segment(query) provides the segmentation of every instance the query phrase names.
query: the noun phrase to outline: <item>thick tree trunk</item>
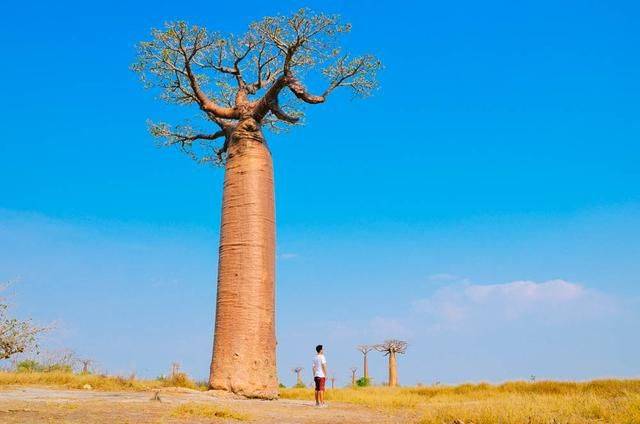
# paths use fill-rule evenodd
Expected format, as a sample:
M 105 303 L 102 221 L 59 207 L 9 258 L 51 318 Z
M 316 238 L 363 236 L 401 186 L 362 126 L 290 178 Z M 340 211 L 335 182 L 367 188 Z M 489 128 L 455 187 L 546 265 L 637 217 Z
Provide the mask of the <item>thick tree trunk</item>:
M 209 383 L 210 388 L 226 390 L 249 397 L 273 399 L 278 397 L 278 385 L 276 365 L 275 313 L 275 230 L 273 172 L 271 155 L 266 145 L 254 137 L 247 137 L 243 134 L 232 139 L 228 148 L 223 197 L 215 328 L 213 353 Z
M 392 351 L 390 352 L 389 353 L 389 382 L 388 382 L 390 387 L 394 387 L 397 386 L 397 368 L 396 353 Z
M 368 377 L 368 368 L 367 353 L 365 353 L 364 356 L 364 362 L 363 366 L 364 374 L 364 378 L 367 379 Z

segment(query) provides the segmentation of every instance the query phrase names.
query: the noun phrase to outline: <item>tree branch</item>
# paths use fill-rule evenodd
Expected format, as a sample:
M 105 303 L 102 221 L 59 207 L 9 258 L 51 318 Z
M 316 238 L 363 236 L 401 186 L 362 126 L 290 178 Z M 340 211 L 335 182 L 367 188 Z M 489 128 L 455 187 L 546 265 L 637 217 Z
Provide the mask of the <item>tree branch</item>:
M 191 61 L 196 52 L 194 46 L 194 54 L 188 54 L 183 45 L 184 31 L 179 31 L 177 37 L 179 45 L 179 50 L 183 57 L 185 70 L 189 83 L 202 110 L 213 113 L 217 117 L 230 119 L 239 117 L 237 111 L 233 108 L 221 107 L 214 102 L 203 92 L 191 67 Z
M 279 119 L 286 122 L 291 124 L 295 124 L 299 121 L 300 117 L 287 114 L 279 105 L 277 98 L 270 106 L 270 111 Z
M 291 75 L 288 79 L 287 84 L 286 84 L 292 93 L 299 99 L 305 102 L 310 104 L 314 104 L 323 103 L 325 100 L 325 95 L 321 96 L 313 95 L 309 93 L 301 82 L 297 79 Z

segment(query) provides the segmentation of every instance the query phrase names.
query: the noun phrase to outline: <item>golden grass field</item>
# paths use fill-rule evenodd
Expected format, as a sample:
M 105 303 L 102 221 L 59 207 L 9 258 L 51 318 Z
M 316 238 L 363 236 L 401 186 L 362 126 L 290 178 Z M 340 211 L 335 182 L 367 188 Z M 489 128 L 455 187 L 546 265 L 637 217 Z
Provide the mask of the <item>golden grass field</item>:
M 92 389 L 106 391 L 140 391 L 156 389 L 164 387 L 180 387 L 193 389 L 206 390 L 206 387 L 197 385 L 184 374 L 180 373 L 176 377 L 164 380 L 149 380 L 94 374 L 79 374 L 68 372 L 55 371 L 51 372 L 0 372 L 0 386 L 15 385 L 20 385 L 33 386 L 33 385 L 62 387 L 70 389 L 82 389 L 88 384 Z
M 386 388 L 380 387 L 327 389 L 326 398 L 330 405 L 323 413 L 331 413 L 332 402 L 346 412 L 349 407 L 382 412 L 394 422 L 406 422 L 409 416 L 412 422 L 424 424 L 597 424 L 640 424 L 640 380 L 615 380 L 611 379 L 586 382 L 558 382 L 554 381 L 526 382 L 510 382 L 498 385 L 482 384 L 466 384 L 454 386 Z M 0 391 L 3 387 L 30 386 L 48 386 L 69 389 L 81 389 L 88 383 L 93 390 L 134 392 L 147 391 L 172 386 L 172 381 L 139 380 L 87 374 L 83 375 L 60 372 L 30 372 L 24 373 L 0 372 Z M 215 422 L 227 420 L 250 421 L 261 421 L 253 418 L 256 409 L 274 407 L 280 402 L 258 402 L 241 410 L 234 410 L 234 404 L 222 406 L 199 402 L 187 402 L 176 407 L 170 411 L 170 416 L 182 422 L 191 418 L 206 418 Z M 281 398 L 313 402 L 313 389 L 281 389 Z M 180 379 L 179 386 L 206 390 L 187 380 Z
M 354 403 L 376 408 L 393 409 L 411 409 L 417 412 L 420 424 L 447 424 L 457 422 L 480 424 L 618 424 L 640 424 L 640 380 L 597 380 L 585 383 L 545 381 L 532 383 L 526 382 L 511 382 L 498 385 L 480 384 L 466 384 L 457 386 L 388 388 L 382 387 L 336 389 L 327 391 L 327 401 Z M 311 389 L 286 389 L 281 392 L 281 398 L 296 399 L 308 399 L 314 395 Z

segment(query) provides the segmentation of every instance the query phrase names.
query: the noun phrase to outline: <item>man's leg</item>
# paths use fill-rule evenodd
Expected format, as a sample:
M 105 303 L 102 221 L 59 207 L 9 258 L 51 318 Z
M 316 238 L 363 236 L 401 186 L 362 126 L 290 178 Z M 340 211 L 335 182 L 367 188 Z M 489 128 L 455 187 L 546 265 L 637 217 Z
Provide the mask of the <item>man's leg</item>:
M 324 400 L 325 388 L 325 384 L 326 378 L 320 378 L 320 385 L 319 390 L 320 388 L 319 395 L 320 405 L 325 407 Z
M 316 406 L 319 406 L 320 405 L 319 400 L 319 393 L 320 393 L 317 389 L 315 392 L 315 398 Z

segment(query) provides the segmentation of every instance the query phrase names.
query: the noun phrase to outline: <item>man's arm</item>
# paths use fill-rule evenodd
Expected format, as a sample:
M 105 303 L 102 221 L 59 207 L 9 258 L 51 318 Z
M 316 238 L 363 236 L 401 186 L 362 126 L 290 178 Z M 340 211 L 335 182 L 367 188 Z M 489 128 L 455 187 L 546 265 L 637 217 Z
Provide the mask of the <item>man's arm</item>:
M 322 366 L 322 367 L 325 378 L 328 378 L 328 375 L 326 361 L 323 357 Z

